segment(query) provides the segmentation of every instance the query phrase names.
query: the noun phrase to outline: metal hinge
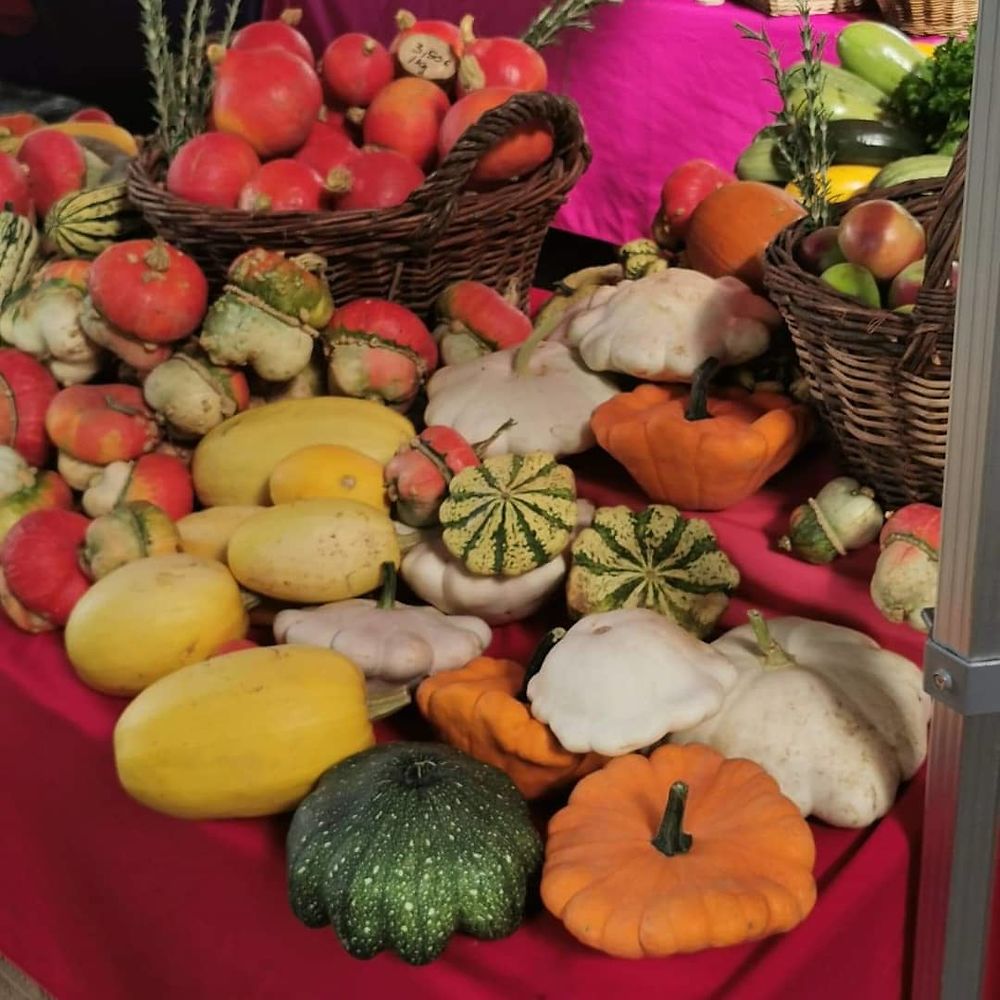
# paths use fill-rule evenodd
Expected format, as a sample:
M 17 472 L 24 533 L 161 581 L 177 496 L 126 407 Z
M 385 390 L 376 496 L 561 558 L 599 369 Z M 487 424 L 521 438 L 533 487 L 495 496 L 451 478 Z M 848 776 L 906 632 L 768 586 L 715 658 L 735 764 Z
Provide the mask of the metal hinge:
M 924 659 L 924 689 L 936 700 L 964 716 L 1000 713 L 1000 658 L 970 660 L 930 638 L 925 646 Z M 933 609 L 926 609 L 922 614 L 930 632 L 933 626 Z

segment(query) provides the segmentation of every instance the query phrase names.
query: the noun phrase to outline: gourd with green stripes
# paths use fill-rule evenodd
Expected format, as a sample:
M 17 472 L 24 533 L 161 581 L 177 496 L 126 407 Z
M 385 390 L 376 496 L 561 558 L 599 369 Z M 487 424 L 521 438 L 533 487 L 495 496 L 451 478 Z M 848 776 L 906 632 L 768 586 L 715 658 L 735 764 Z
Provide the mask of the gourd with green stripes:
M 728 595 L 739 585 L 739 572 L 721 549 L 709 524 L 701 519 L 684 517 L 671 505 L 653 505 L 635 513 L 623 506 L 597 509 L 592 526 L 581 532 L 571 547 L 572 564 L 567 583 L 567 600 L 571 611 L 580 616 L 619 609 L 646 608 L 660 613 L 695 635 L 703 636 L 709 633 L 728 604 Z
M 0 214 L 0 307 L 14 293 L 26 284 L 34 268 L 39 244 L 38 231 L 32 222 L 23 215 L 3 210 Z
M 46 215 L 44 233 L 46 246 L 66 257 L 83 258 L 95 257 L 112 244 L 136 234 L 142 227 L 142 218 L 128 199 L 126 181 L 117 181 L 92 188 L 71 192 L 55 203 Z
M 521 575 L 547 563 L 567 547 L 576 524 L 576 492 L 574 475 L 567 466 L 560 465 L 551 453 L 534 452 L 524 455 L 501 455 L 485 459 L 481 465 L 464 469 L 451 480 L 448 497 L 442 503 L 439 514 L 445 547 L 474 574 L 513 576 Z
M 328 770 L 294 813 L 287 840 L 288 893 L 293 913 L 308 927 L 332 926 L 349 955 L 366 959 L 389 949 L 411 964 L 425 964 L 438 956 L 456 930 L 490 941 L 513 933 L 523 918 L 528 881 L 541 863 L 542 845 L 523 800 L 505 773 L 443 744 L 396 742 L 376 746 L 350 757 Z

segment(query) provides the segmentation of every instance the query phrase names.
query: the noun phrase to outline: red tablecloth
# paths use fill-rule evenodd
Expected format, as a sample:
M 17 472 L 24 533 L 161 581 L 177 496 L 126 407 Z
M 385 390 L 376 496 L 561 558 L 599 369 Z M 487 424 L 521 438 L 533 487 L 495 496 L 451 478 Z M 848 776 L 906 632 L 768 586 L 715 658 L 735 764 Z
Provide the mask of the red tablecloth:
M 476 1000 L 524 996 L 567 999 L 670 995 L 677 1000 L 843 1000 L 896 1000 L 909 964 L 904 945 L 911 933 L 912 888 L 922 804 L 920 778 L 905 788 L 891 815 L 872 829 L 854 832 L 814 825 L 818 851 L 819 904 L 806 922 L 792 933 L 759 944 L 663 960 L 624 961 L 606 958 L 577 944 L 545 912 L 534 913 L 514 936 L 491 944 L 456 938 L 438 963 L 416 970 L 384 954 L 367 963 L 348 958 L 329 930 L 307 930 L 292 917 L 285 898 L 284 851 L 286 819 L 193 823 L 160 816 L 132 802 L 116 784 L 109 736 L 124 702 L 88 691 L 72 674 L 56 636 L 29 637 L 0 622 L 0 748 L 5 809 L 0 829 L 0 950 L 62 1000 L 162 1000 L 392 997 Z M 796 612 L 862 628 L 912 659 L 920 656 L 920 639 L 908 630 L 883 623 L 870 604 L 866 588 L 875 553 L 859 552 L 829 568 L 807 567 L 772 549 L 792 505 L 820 485 L 831 472 L 827 461 L 802 460 L 759 496 L 709 520 L 745 577 L 740 596 L 726 615 L 726 625 L 738 623 L 750 604 L 771 613 Z M 638 502 L 609 461 L 591 457 L 582 463 L 583 492 L 597 503 Z M 522 654 L 543 622 L 498 629 L 494 649 Z M 386 731 L 422 735 L 414 716 L 405 714 Z
M 741 39 L 734 25 L 739 22 L 758 30 L 763 24 L 787 64 L 799 59 L 798 17 L 768 18 L 749 7 L 731 3 L 709 8 L 693 0 L 627 0 L 622 5 L 598 8 L 593 18 L 597 28 L 593 33 L 566 31 L 560 44 L 543 50 L 550 72 L 550 89 L 572 97 L 579 103 L 594 153 L 594 161 L 555 220 L 558 227 L 618 244 L 645 234 L 657 204 L 662 181 L 673 168 L 691 158 L 706 157 L 729 168 L 779 104 L 758 45 Z M 319 53 L 332 36 L 348 31 L 365 31 L 386 42 L 394 35 L 392 15 L 402 5 L 420 16 L 458 20 L 466 11 L 475 14 L 478 35 L 520 34 L 544 4 L 541 0 L 295 0 L 305 13 L 302 26 Z M 852 18 L 830 15 L 812 18 L 817 31 L 828 34 L 827 58 L 835 60 L 833 39 Z M 284 0 L 264 0 L 265 16 L 275 16 L 289 4 Z

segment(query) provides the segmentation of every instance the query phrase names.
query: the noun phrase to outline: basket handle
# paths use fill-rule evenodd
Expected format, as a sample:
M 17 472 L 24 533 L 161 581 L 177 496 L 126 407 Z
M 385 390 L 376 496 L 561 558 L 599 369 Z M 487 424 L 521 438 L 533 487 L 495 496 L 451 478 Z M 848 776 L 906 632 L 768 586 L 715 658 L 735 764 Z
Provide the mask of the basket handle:
M 553 157 L 568 161 L 580 150 L 588 163 L 591 156 L 577 105 L 570 99 L 546 92 L 517 93 L 500 106 L 487 112 L 461 136 L 442 163 L 411 196 L 410 203 L 427 216 L 409 241 L 414 247 L 425 247 L 433 244 L 448 225 L 469 179 L 479 160 L 514 129 L 533 121 L 542 120 L 548 122 L 552 128 L 554 139 Z

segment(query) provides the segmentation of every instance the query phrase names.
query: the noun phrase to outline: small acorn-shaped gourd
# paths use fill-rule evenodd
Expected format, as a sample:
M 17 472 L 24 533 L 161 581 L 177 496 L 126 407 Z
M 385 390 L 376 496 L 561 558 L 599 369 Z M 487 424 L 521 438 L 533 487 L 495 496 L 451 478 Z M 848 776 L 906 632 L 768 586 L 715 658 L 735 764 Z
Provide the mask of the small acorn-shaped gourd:
M 779 539 L 778 547 L 784 551 L 793 553 L 805 561 L 816 564 L 828 563 L 852 550 L 862 548 L 876 539 L 884 522 L 884 513 L 870 488 L 862 486 L 852 477 L 837 477 L 825 485 L 816 496 L 795 508 L 790 519 L 788 534 Z
M 645 238 L 640 238 L 629 242 L 619 247 L 617 253 L 618 259 L 622 266 L 625 278 L 629 280 L 636 280 L 645 276 L 668 268 L 668 262 L 662 255 L 659 247 L 655 241 Z

